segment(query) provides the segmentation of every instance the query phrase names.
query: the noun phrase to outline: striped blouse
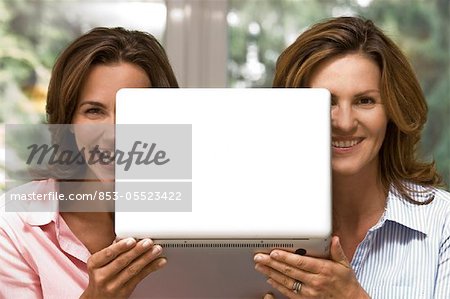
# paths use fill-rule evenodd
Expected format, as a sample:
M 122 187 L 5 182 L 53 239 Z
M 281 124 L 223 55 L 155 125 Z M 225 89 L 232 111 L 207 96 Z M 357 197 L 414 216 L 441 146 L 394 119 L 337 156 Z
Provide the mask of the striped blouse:
M 434 200 L 428 205 L 416 205 L 408 202 L 392 187 L 388 195 L 386 210 L 376 225 L 369 230 L 364 239 L 358 246 L 351 263 L 360 284 L 372 298 L 450 298 L 450 193 L 437 189 L 425 189 L 417 185 L 410 184 L 413 190 L 422 191 L 413 194 L 413 199 L 423 201 L 434 195 Z

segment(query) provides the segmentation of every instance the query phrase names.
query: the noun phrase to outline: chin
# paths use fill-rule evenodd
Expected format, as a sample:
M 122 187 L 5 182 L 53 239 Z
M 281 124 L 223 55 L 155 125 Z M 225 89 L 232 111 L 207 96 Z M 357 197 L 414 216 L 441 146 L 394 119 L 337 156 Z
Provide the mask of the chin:
M 353 161 L 349 160 L 343 161 L 344 160 L 338 161 L 332 161 L 332 172 L 334 176 L 343 176 L 347 177 L 354 176 L 365 176 L 369 175 L 370 176 L 375 175 L 378 171 L 378 159 L 375 158 L 370 160 L 364 159 L 354 159 Z
M 356 164 L 350 165 L 336 165 L 332 164 L 332 172 L 334 176 L 351 176 L 358 175 L 360 172 L 361 174 L 361 168 L 355 165 Z
M 113 167 L 107 166 L 96 165 L 96 166 L 91 168 L 91 172 L 93 177 L 93 179 L 101 181 L 114 181 L 115 177 L 115 172 Z

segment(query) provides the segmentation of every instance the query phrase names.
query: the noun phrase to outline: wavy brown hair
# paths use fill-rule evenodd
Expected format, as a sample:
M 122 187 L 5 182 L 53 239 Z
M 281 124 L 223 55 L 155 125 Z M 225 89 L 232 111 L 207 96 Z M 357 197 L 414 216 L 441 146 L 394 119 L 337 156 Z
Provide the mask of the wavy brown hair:
M 97 27 L 74 40 L 58 57 L 52 70 L 51 78 L 48 90 L 46 110 L 47 114 L 47 120 L 49 124 L 71 124 L 74 115 L 84 80 L 92 66 L 102 64 L 106 65 L 124 62 L 136 65 L 143 69 L 150 80 L 151 87 L 163 88 L 178 87 L 177 81 L 164 49 L 161 45 L 151 34 L 140 31 L 129 30 L 119 27 L 115 28 Z M 76 144 L 73 134 L 67 131 L 68 126 L 51 126 L 52 142 L 60 145 L 60 153 L 67 149 L 76 150 Z M 50 169 L 50 173 L 43 174 L 47 177 L 56 177 L 62 179 L 69 179 L 76 173 L 83 171 L 83 167 L 65 166 L 58 166 Z
M 128 30 L 119 27 L 113 28 L 97 27 L 73 41 L 61 54 L 54 65 L 49 86 L 46 107 L 47 119 L 50 124 L 70 124 L 76 107 L 83 80 L 92 66 L 98 64 L 109 64 L 123 62 L 134 64 L 142 68 L 149 77 L 152 87 L 178 87 L 178 84 L 164 49 L 153 36 L 145 32 Z
M 330 19 L 315 25 L 301 34 L 294 43 L 287 48 L 278 58 L 273 87 L 308 87 L 308 82 L 318 65 L 328 59 L 350 53 L 362 53 L 377 63 L 381 72 L 381 94 L 389 121 L 384 142 L 380 150 L 379 171 L 383 185 L 388 190 L 391 183 L 404 196 L 411 202 L 418 204 L 425 204 L 433 200 L 430 198 L 424 202 L 413 201 L 411 194 L 416 191 L 409 187 L 405 182 L 410 182 L 422 185 L 426 187 L 433 187 L 442 185 L 442 180 L 436 170 L 434 162 L 429 163 L 420 161 L 417 156 L 417 147 L 421 137 L 421 133 L 427 118 L 428 109 L 423 92 L 412 68 L 406 57 L 393 41 L 389 38 L 369 20 L 356 17 L 340 17 Z

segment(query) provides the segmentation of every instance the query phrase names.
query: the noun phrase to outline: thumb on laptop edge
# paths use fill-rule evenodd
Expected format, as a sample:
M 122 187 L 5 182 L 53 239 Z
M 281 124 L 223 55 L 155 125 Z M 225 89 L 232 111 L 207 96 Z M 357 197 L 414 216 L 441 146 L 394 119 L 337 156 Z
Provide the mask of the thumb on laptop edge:
M 274 295 L 271 293 L 266 293 L 268 294 L 264 295 L 263 299 L 275 299 Z

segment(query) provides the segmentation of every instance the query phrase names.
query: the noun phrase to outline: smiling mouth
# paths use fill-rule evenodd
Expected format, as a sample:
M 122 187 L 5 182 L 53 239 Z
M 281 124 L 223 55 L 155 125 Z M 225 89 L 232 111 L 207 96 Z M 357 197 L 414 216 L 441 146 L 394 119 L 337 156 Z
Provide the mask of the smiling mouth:
M 354 146 L 362 142 L 363 138 L 357 138 L 359 139 L 345 140 L 338 140 L 332 141 L 332 146 L 336 148 L 349 148 Z
M 93 161 L 96 161 L 102 164 L 103 165 L 107 165 L 112 164 L 114 165 L 115 154 L 114 149 L 96 147 L 95 156 L 96 159 Z
M 98 152 L 100 153 L 112 155 L 114 154 L 114 149 L 100 148 L 98 148 Z

